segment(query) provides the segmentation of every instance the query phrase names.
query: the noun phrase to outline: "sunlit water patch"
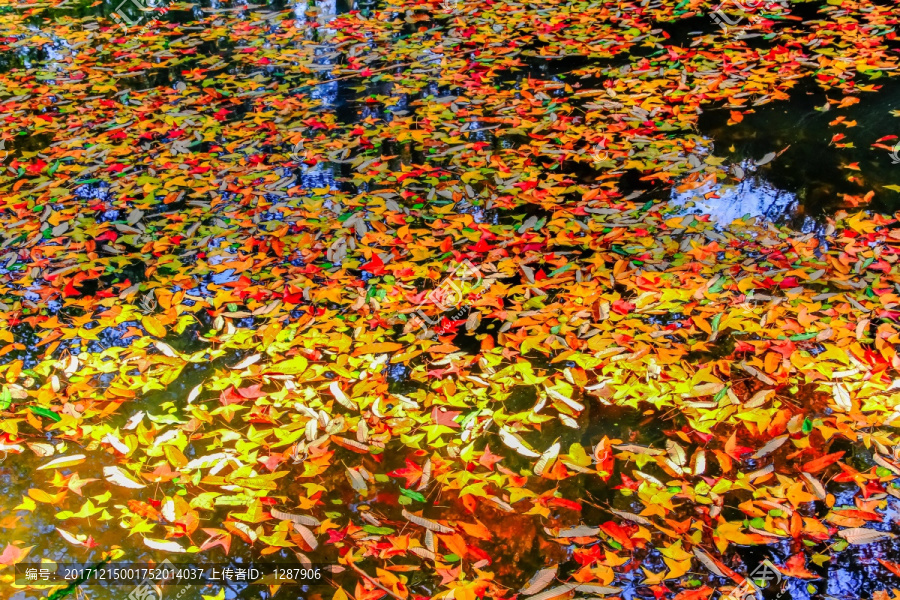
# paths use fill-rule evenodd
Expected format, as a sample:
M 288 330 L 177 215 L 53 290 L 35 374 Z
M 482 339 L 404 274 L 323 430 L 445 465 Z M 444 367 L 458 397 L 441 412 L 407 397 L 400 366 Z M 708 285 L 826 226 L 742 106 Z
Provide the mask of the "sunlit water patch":
M 693 190 L 682 192 L 672 189 L 670 204 L 679 209 L 678 214 L 708 215 L 721 226 L 726 226 L 735 220 L 747 217 L 763 217 L 769 220 L 779 222 L 794 213 L 798 206 L 798 200 L 795 194 L 776 187 L 760 176 L 748 177 L 736 184 L 723 182 L 707 183 Z

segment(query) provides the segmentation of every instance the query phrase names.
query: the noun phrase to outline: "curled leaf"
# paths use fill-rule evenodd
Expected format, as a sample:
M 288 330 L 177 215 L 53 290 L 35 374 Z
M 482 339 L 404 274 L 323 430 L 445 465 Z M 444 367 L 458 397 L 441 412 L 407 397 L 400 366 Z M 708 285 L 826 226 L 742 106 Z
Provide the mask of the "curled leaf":
M 539 458 L 541 455 L 530 448 L 516 435 L 501 427 L 499 430 L 499 435 L 503 444 L 524 456 L 534 458 Z
M 143 540 L 145 545 L 153 549 L 168 552 L 182 553 L 187 551 L 180 545 L 176 542 L 168 540 L 162 540 L 144 537 Z
M 559 566 L 554 564 L 554 566 L 539 570 L 519 591 L 524 595 L 528 596 L 536 594 L 545 589 L 555 578 L 558 572 Z
M 138 489 L 146 487 L 145 485 L 134 480 L 127 475 L 118 467 L 113 466 L 111 467 L 104 467 L 103 472 L 107 481 L 119 486 L 134 489 Z
M 894 533 L 880 531 L 868 528 L 857 527 L 859 528 L 850 528 L 839 531 L 838 535 L 852 545 L 863 545 L 877 542 L 896 537 Z
M 86 456 L 82 454 L 78 454 L 65 457 L 60 457 L 51 461 L 48 463 L 37 468 L 36 470 L 44 470 L 54 468 L 63 468 L 73 466 L 82 463 L 86 458 Z
M 426 529 L 440 533 L 453 533 L 453 529 L 432 520 L 415 515 L 404 509 L 402 511 L 402 515 L 413 524 L 418 525 Z
M 312 527 L 316 527 L 320 525 L 320 521 L 310 516 L 293 514 L 281 511 L 273 508 L 270 513 L 274 518 L 282 520 L 288 520 L 298 524 Z

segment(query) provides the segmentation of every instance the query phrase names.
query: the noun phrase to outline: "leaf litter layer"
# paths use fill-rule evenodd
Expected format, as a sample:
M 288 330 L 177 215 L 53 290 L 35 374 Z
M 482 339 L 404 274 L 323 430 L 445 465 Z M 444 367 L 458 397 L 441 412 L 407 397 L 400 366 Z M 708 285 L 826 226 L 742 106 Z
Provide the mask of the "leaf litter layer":
M 772 5 L 728 31 L 709 24 L 710 2 L 485 2 L 392 4 L 336 15 L 320 7 L 168 5 L 126 32 L 85 3 L 5 4 L 0 12 L 0 95 L 4 160 L 0 183 L 0 356 L 4 498 L 3 586 L 23 599 L 66 592 L 13 585 L 11 565 L 46 558 L 61 561 L 282 558 L 339 565 L 326 598 L 716 598 L 748 592 L 748 576 L 765 557 L 773 561 L 794 597 L 893 597 L 899 567 L 892 520 L 900 494 L 897 416 L 898 231 L 894 217 L 854 211 L 896 186 L 871 186 L 857 162 L 846 166 L 861 193 L 842 198 L 844 209 L 806 234 L 752 217 L 721 224 L 661 201 L 674 190 L 709 200 L 778 162 L 782 147 L 746 163 L 729 163 L 695 127 L 702 111 L 727 111 L 733 125 L 765 104 L 787 102 L 799 82 L 825 92 L 839 148 L 853 127 L 844 113 L 895 84 L 897 15 L 889 3 L 839 1 Z M 292 587 L 230 590 L 246 597 L 291 597 Z M 887 157 L 896 138 L 858 139 Z M 195 593 L 223 599 L 224 587 Z

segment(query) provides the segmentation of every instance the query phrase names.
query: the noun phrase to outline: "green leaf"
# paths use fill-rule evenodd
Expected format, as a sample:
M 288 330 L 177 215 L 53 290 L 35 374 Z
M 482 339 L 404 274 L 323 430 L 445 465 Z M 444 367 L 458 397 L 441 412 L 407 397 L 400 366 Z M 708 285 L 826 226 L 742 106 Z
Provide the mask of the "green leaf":
M 425 496 L 418 492 L 409 489 L 401 488 L 400 491 L 403 495 L 408 497 L 419 502 L 425 502 L 426 499 Z
M 798 334 L 787 338 L 792 341 L 803 341 L 808 340 L 814 338 L 818 335 L 818 332 L 811 332 L 803 334 Z
M 11 392 L 4 386 L 1 392 L 0 390 L 0 410 L 8 409 L 12 401 Z
M 388 527 L 379 527 L 367 524 L 363 526 L 363 530 L 368 533 L 382 535 L 388 535 L 393 533 L 396 531 L 392 528 Z
M 29 407 L 32 413 L 41 416 L 49 418 L 54 421 L 57 422 L 61 421 L 61 417 L 56 413 L 46 408 L 42 407 Z

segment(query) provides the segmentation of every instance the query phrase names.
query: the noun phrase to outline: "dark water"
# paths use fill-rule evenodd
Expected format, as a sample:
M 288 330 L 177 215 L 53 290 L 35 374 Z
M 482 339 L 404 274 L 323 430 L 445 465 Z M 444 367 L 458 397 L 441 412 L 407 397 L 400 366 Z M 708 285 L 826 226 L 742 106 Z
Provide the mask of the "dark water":
M 863 95 L 860 102 L 843 109 L 821 110 L 829 100 L 840 101 L 841 97 L 834 93 L 828 93 L 807 81 L 794 88 L 789 102 L 776 102 L 758 107 L 737 126 L 727 126 L 728 111 L 709 110 L 700 117 L 700 131 L 712 139 L 718 154 L 725 154 L 733 162 L 759 158 L 772 151 L 785 152 L 760 173 L 761 186 L 767 184 L 796 200 L 794 205 L 786 205 L 783 214 L 796 224 L 804 217 L 818 218 L 845 206 L 844 195 L 861 196 L 870 189 L 878 190 L 868 209 L 891 213 L 900 208 L 900 194 L 883 186 L 896 184 L 900 175 L 900 165 L 893 163 L 889 152 L 870 146 L 872 141 L 888 135 L 898 135 L 900 124 L 889 112 L 900 109 L 900 80 L 893 78 L 878 81 L 882 88 L 878 93 Z M 851 128 L 828 125 L 840 116 L 848 122 L 855 121 L 857 125 Z M 838 133 L 847 137 L 835 143 L 830 140 Z M 854 143 L 855 148 L 838 148 L 836 144 Z M 859 166 L 859 171 L 847 168 L 854 163 Z

